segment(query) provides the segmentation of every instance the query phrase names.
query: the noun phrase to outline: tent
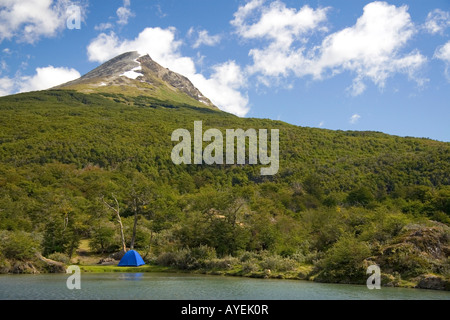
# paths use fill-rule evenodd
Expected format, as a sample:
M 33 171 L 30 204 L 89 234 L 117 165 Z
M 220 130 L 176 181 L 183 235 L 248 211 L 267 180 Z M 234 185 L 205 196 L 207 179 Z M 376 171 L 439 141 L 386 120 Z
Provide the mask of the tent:
M 139 253 L 133 250 L 131 250 L 127 252 L 126 253 L 122 258 L 119 263 L 118 266 L 122 267 L 129 266 L 137 267 L 138 266 L 144 265 L 145 263 Z

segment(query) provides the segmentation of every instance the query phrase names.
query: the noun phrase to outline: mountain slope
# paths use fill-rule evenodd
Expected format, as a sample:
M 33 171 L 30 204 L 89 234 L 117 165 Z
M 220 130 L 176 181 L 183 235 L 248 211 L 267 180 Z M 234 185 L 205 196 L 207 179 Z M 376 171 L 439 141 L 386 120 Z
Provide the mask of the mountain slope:
M 169 102 L 184 103 L 199 107 L 203 107 L 215 109 L 218 108 L 194 86 L 189 79 L 181 75 L 161 66 L 157 62 L 153 61 L 149 55 L 141 55 L 137 52 L 129 52 L 118 56 L 110 60 L 76 80 L 58 86 L 53 89 L 59 89 L 74 90 L 85 93 L 119 93 L 134 96 L 142 95 L 152 97 Z
M 39 266 L 34 257 L 36 251 L 48 257 L 69 261 L 82 239 L 88 240 L 92 250 L 105 257 L 119 249 L 116 218 L 103 202 L 118 203 L 122 217 L 126 242 L 147 255 L 151 261 L 184 269 L 200 268 L 251 276 L 304 278 L 331 282 L 366 283 L 366 266 L 374 261 L 380 265 L 385 285 L 412 285 L 448 287 L 450 268 L 448 259 L 450 227 L 450 144 L 426 139 L 396 137 L 377 132 L 348 132 L 300 127 L 265 119 L 240 118 L 212 108 L 199 107 L 195 99 L 165 100 L 158 96 L 137 94 L 137 82 L 119 75 L 135 65 L 131 63 L 109 73 L 107 66 L 65 88 L 0 97 L 0 272 L 30 272 Z M 216 128 L 225 133 L 225 129 L 280 129 L 280 170 L 276 176 L 260 176 L 260 165 L 176 165 L 170 160 L 173 143 L 170 136 L 175 129 L 185 128 L 193 135 L 194 121 L 203 121 L 203 129 Z M 113 85 L 97 90 L 92 84 L 109 78 Z M 122 80 L 129 87 L 117 92 L 100 90 L 119 87 Z M 138 221 L 136 232 L 133 232 L 134 221 Z

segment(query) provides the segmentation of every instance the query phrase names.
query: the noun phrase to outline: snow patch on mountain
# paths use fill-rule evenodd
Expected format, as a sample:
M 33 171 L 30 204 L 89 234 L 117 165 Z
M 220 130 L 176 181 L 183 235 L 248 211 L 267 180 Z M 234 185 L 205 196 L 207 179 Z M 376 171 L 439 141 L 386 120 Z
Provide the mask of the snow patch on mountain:
M 142 69 L 141 63 L 138 60 L 138 59 L 133 60 L 140 65 L 134 68 L 129 71 L 125 72 L 119 76 L 124 76 L 130 79 L 135 80 L 140 76 L 143 74 L 135 71 L 141 71 Z

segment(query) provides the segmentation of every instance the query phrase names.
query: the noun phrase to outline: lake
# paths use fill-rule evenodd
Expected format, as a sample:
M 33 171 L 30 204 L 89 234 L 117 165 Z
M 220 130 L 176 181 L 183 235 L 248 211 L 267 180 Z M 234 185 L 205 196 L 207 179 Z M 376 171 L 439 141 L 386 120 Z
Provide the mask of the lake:
M 238 277 L 233 277 L 164 273 L 81 273 L 81 290 L 69 290 L 66 285 L 69 274 L 9 275 L 0 275 L 0 300 L 71 300 L 114 300 L 118 299 L 127 300 L 249 300 L 302 300 L 337 299 L 363 299 L 378 300 L 389 299 L 412 300 L 417 299 L 450 300 L 450 292 L 400 288 L 383 288 L 379 290 L 369 290 L 366 286 L 313 283 L 308 281 L 257 279 Z

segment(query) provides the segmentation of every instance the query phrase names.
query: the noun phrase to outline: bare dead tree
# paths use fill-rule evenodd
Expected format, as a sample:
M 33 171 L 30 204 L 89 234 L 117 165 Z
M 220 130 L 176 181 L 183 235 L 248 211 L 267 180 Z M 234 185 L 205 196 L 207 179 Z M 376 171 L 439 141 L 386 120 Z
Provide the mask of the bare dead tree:
M 106 206 L 116 214 L 117 220 L 120 228 L 120 232 L 122 245 L 122 251 L 125 252 L 127 251 L 126 246 L 124 234 L 124 230 L 120 214 L 120 206 L 118 201 L 116 197 L 112 193 L 112 198 L 114 199 L 116 207 L 113 206 L 107 202 L 104 198 L 104 196 L 101 197 L 101 199 Z

